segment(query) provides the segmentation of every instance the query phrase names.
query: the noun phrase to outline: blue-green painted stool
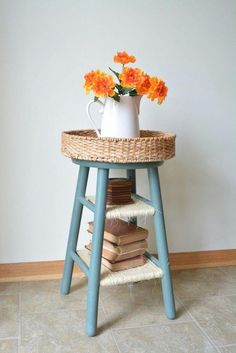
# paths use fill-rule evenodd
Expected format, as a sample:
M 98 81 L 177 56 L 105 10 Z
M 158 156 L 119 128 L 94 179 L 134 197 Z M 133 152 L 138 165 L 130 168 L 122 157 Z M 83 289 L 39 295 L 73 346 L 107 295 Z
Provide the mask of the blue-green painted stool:
M 70 290 L 73 270 L 74 262 L 78 265 L 88 278 L 87 318 L 86 323 L 86 332 L 88 336 L 96 336 L 99 292 L 100 280 L 101 260 L 103 241 L 104 226 L 106 207 L 106 200 L 109 169 L 122 169 L 127 170 L 127 175 L 132 179 L 132 192 L 136 194 L 136 188 L 135 173 L 136 169 L 147 169 L 148 173 L 151 201 L 141 197 L 143 201 L 155 208 L 154 219 L 156 246 L 158 253 L 158 260 L 148 253 L 144 254 L 162 269 L 163 273 L 161 280 L 163 297 L 166 315 L 170 319 L 174 319 L 176 315 L 171 275 L 169 266 L 168 251 L 160 186 L 158 168 L 164 162 L 130 163 L 111 163 L 95 162 L 72 159 L 74 163 L 80 166 L 72 216 L 68 242 L 63 277 L 61 285 L 61 294 L 68 294 Z M 92 239 L 92 250 L 89 268 L 76 252 L 83 207 L 84 205 L 94 213 L 94 231 Z M 87 182 L 90 168 L 97 168 L 96 201 L 94 204 L 85 198 Z

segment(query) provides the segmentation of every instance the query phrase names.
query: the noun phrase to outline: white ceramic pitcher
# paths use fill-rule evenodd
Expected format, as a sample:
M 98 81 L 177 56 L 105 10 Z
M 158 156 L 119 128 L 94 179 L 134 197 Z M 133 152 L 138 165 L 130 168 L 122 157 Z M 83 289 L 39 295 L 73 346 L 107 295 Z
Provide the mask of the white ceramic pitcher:
M 104 104 L 100 101 L 92 101 L 88 103 L 87 108 L 87 114 L 96 132 L 98 137 L 107 137 L 130 138 L 140 137 L 139 128 L 139 113 L 140 101 L 142 96 L 132 96 L 126 95 L 120 97 L 120 102 L 115 101 L 113 98 L 107 97 Z M 93 103 L 98 103 L 101 107 L 100 113 L 102 113 L 101 134 L 99 131 L 91 116 L 90 108 Z

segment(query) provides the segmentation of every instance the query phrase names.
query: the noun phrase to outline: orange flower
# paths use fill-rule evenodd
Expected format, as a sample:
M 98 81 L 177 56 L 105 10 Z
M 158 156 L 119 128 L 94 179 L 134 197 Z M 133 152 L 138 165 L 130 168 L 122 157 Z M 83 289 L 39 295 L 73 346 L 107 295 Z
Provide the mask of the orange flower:
M 143 73 L 142 77 L 142 81 L 141 82 L 136 88 L 137 93 L 141 95 L 147 94 L 150 87 L 151 86 L 150 79 L 149 75 Z
M 115 83 L 112 76 L 105 73 L 99 70 L 95 70 L 97 71 L 92 71 L 88 73 L 84 76 L 85 80 L 84 87 L 86 91 L 86 93 L 88 93 L 92 90 L 94 93 L 96 97 L 100 97 L 113 96 L 115 95 L 114 87 L 115 89 Z
M 96 77 L 94 82 L 93 85 L 93 91 L 96 97 L 102 97 L 111 96 L 111 97 L 115 95 L 114 86 L 115 88 L 115 83 L 112 76 L 107 74 L 103 72 L 100 72 Z
M 142 81 L 143 73 L 141 69 L 137 68 L 135 68 L 125 67 L 119 75 L 119 78 L 121 82 L 121 85 L 126 88 L 135 88 L 141 85 Z
M 147 94 L 147 97 L 151 99 L 152 101 L 157 98 L 158 104 L 161 104 L 165 98 L 167 94 L 168 90 L 168 88 L 165 84 L 165 82 L 160 79 L 159 79 L 156 77 L 151 77 L 150 80 L 150 84 L 151 84 Z
M 114 57 L 114 62 L 116 63 L 120 63 L 124 65 L 124 64 L 133 63 L 137 60 L 136 59 L 135 56 L 129 55 L 124 51 L 122 52 L 117 52 L 117 53 Z
M 94 81 L 96 76 L 99 74 L 99 70 L 93 71 L 95 70 L 93 70 L 89 72 L 84 75 L 85 82 L 83 86 L 85 88 L 86 92 L 87 95 L 91 90 L 92 90 Z

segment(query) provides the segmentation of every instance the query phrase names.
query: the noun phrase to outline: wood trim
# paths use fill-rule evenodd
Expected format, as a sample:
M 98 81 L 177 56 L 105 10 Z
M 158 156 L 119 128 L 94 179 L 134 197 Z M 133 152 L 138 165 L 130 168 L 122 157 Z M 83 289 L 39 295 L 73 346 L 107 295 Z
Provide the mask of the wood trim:
M 39 280 L 58 279 L 62 277 L 64 262 L 64 260 L 60 260 L 56 261 L 30 262 L 18 263 L 4 264 L 0 264 L 0 282 L 13 282 L 24 281 Z M 83 276 L 82 271 L 76 266 L 74 266 L 74 270 L 73 277 L 79 277 Z
M 236 249 L 228 249 L 224 250 L 201 251 L 193 252 L 188 252 L 170 253 L 170 262 L 172 270 L 183 269 L 188 269 L 199 268 L 210 267 L 225 266 L 236 265 Z
M 64 262 L 62 259 L 57 261 L 29 262 L 22 263 L 0 264 L 0 282 L 28 281 L 35 280 L 60 279 L 62 275 Z M 236 249 L 228 249 L 226 250 L 200 251 L 196 252 L 190 252 L 170 253 L 170 262 L 172 270 L 183 269 L 188 269 L 210 267 L 225 266 L 236 265 Z M 76 265 L 74 271 L 73 277 L 81 277 L 85 275 L 81 271 Z

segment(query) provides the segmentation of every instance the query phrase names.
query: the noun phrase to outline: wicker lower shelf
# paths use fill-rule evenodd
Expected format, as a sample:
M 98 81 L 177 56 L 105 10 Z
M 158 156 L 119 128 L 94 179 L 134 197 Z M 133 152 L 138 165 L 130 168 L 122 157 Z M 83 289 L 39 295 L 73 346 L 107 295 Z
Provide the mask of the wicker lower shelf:
M 66 156 L 74 159 L 94 161 L 114 163 L 120 163 L 153 162 L 161 161 L 169 159 L 175 156 L 175 141 L 176 135 L 172 133 L 168 133 L 148 130 L 140 130 L 140 138 L 125 138 L 97 137 L 94 130 L 78 130 L 76 131 L 67 131 L 62 133 L 62 143 L 61 147 L 62 153 Z
M 129 204 L 121 205 L 107 205 L 106 210 L 106 217 L 107 219 L 120 218 L 124 218 L 128 217 L 128 218 L 144 216 L 145 217 L 149 216 L 153 216 L 155 212 L 154 208 L 138 198 L 134 195 L 132 195 L 132 197 L 133 203 Z M 95 204 L 95 196 L 86 196 L 86 198 L 94 204 Z
M 148 280 L 156 278 L 161 278 L 163 275 L 163 271 L 150 260 L 146 257 L 146 263 L 143 265 L 138 267 L 116 272 L 111 271 L 103 265 L 101 265 L 101 269 L 100 286 L 107 286 L 118 285 L 127 283 L 140 282 L 138 281 Z M 89 266 L 90 260 L 90 254 L 88 250 L 84 249 L 85 250 L 78 250 L 77 252 L 84 262 Z

